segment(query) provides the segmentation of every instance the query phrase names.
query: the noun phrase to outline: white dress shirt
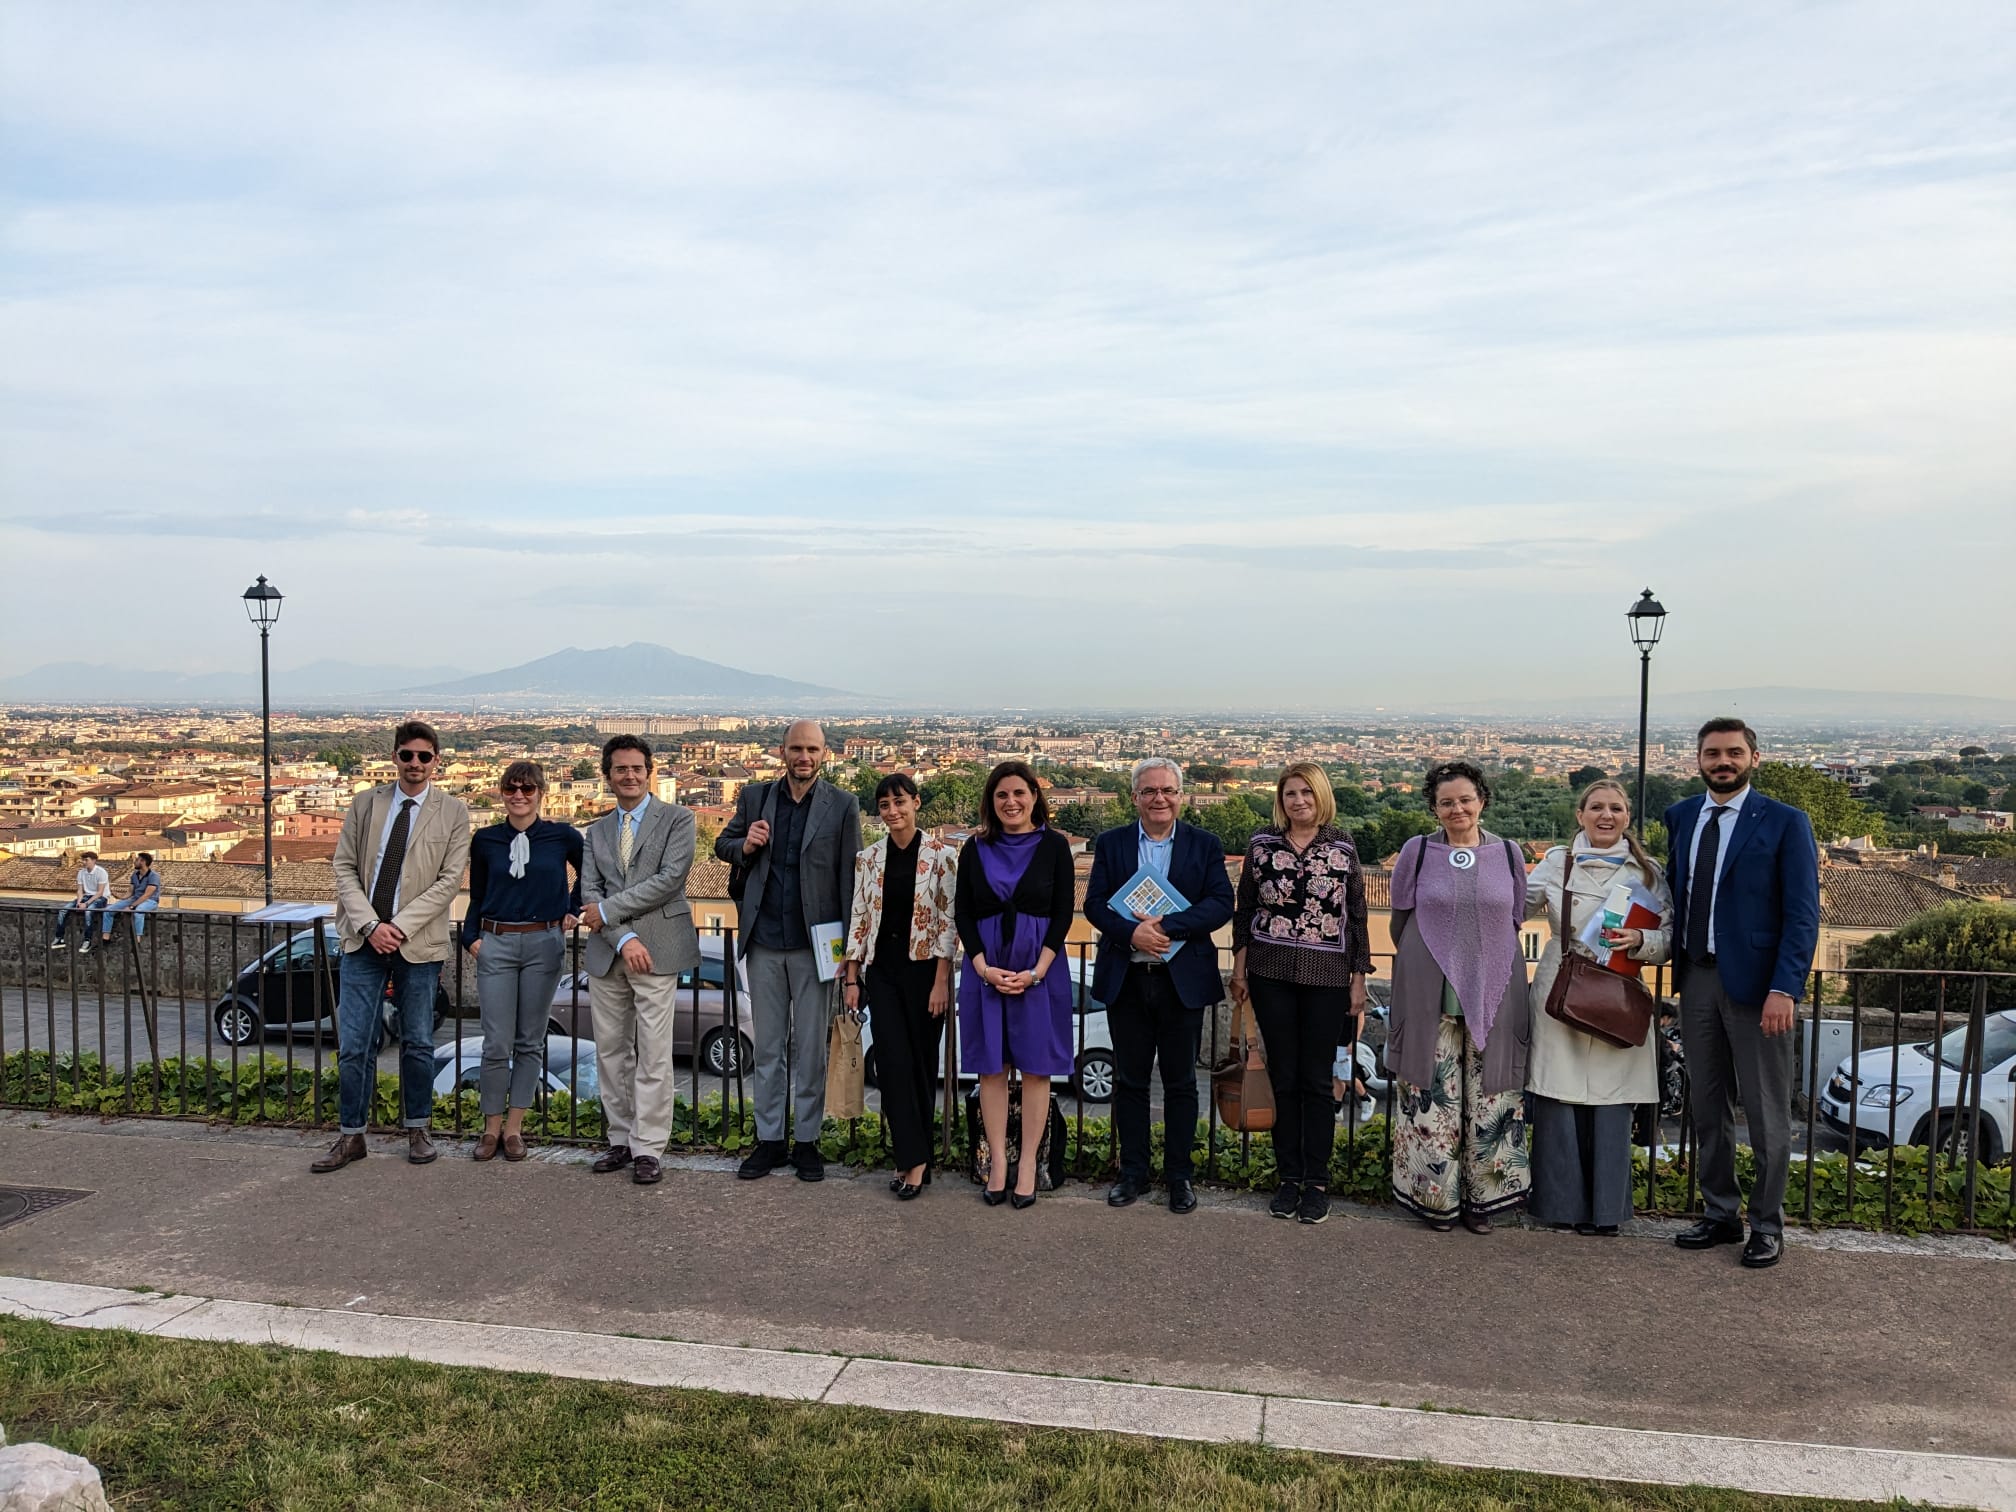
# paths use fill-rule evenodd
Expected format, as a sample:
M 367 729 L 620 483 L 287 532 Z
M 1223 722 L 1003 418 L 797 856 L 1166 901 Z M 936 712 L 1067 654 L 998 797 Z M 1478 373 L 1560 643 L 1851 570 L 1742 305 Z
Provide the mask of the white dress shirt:
M 367 898 L 375 893 L 375 885 L 392 829 L 405 802 L 409 800 L 415 804 L 409 815 L 408 844 L 410 849 L 413 833 L 417 828 L 426 799 L 432 794 L 431 782 L 417 794 L 407 794 L 402 787 L 395 784 L 392 802 L 379 838 L 370 875 L 371 883 L 366 889 Z M 396 915 L 402 901 L 403 877 L 395 887 L 393 911 Z
M 1137 820 L 1137 865 L 1155 870 L 1166 880 L 1173 862 L 1174 827 L 1160 840 L 1153 839 Z M 1137 962 L 1161 964 L 1161 956 L 1137 948 L 1131 951 L 1130 960 Z
M 1719 803 L 1725 814 L 1718 822 L 1720 826 L 1713 894 L 1707 934 L 1708 954 L 1716 954 L 1716 942 L 1714 908 L 1720 899 L 1720 884 L 1732 847 L 1732 840 L 1743 805 L 1752 790 L 1747 782 L 1743 788 Z M 1696 865 L 1702 837 L 1709 822 L 1710 808 L 1718 805 L 1717 795 L 1709 792 L 1697 820 L 1690 842 L 1688 870 L 1689 908 L 1701 896 Z

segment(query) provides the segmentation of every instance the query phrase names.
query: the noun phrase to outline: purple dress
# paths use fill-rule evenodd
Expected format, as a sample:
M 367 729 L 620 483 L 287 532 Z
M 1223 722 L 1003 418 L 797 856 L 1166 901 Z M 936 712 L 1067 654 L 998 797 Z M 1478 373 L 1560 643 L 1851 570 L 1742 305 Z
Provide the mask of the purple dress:
M 1072 984 L 1061 950 L 1075 907 L 1069 844 L 1048 830 L 1002 836 L 996 841 L 970 841 L 959 874 L 959 925 L 967 956 L 962 972 L 958 1001 L 961 1070 L 971 1075 L 994 1075 L 1011 1065 L 1026 1075 L 1063 1078 L 1073 1073 Z M 980 981 L 972 957 L 981 953 L 991 967 L 1014 971 L 1033 970 L 1046 945 L 1059 952 L 1044 980 L 1022 995 L 1003 995 Z

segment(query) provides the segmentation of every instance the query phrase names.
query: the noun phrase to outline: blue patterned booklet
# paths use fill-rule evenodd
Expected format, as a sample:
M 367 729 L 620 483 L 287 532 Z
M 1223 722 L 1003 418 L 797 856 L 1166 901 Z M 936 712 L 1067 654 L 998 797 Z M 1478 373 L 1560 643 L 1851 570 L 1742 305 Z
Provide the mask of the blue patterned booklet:
M 1111 901 L 1114 908 L 1137 919 L 1162 918 L 1190 907 L 1189 901 L 1173 887 L 1162 873 L 1144 865 L 1113 894 Z M 1167 962 L 1184 946 L 1184 940 L 1175 940 L 1160 959 Z

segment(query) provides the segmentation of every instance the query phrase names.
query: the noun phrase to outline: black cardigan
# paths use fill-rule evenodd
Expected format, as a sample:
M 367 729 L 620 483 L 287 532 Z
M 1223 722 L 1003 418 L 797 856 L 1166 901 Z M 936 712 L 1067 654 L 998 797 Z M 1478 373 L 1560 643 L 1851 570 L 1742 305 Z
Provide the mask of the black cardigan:
M 986 953 L 978 928 L 980 920 L 1004 914 L 1033 914 L 1050 920 L 1042 943 L 1052 951 L 1061 953 L 1076 913 L 1075 872 L 1070 844 L 1058 831 L 1045 829 L 1028 866 L 1009 900 L 1002 901 L 987 883 L 977 850 L 978 836 L 966 841 L 958 866 L 955 897 L 955 923 L 966 954 L 970 958 Z

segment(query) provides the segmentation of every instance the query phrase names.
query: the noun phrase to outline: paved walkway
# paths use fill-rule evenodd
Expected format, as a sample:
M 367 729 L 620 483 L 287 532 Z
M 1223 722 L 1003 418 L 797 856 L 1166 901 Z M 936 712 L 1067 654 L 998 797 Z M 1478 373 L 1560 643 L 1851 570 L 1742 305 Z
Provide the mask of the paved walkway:
M 1149 1203 L 1114 1213 L 1078 1184 L 1024 1212 L 982 1206 L 964 1180 L 949 1179 L 913 1204 L 895 1204 L 881 1175 L 737 1183 L 716 1160 L 674 1166 L 656 1189 L 589 1174 L 574 1151 L 519 1165 L 470 1163 L 452 1148 L 431 1168 L 407 1166 L 395 1140 L 373 1140 L 373 1158 L 328 1177 L 306 1170 L 324 1141 L 282 1131 L 0 1115 L 0 1182 L 86 1188 L 96 1195 L 0 1231 L 0 1275 L 340 1310 L 929 1363 L 1407 1408 L 1425 1404 L 1516 1418 L 1950 1454 L 2016 1456 L 2016 1384 L 2005 1342 L 2016 1335 L 2016 1271 L 2008 1245 L 1796 1245 L 1775 1272 L 1742 1272 L 1731 1249 L 1690 1256 L 1655 1236 L 1604 1241 L 1523 1229 L 1440 1235 L 1382 1213 L 1346 1210 L 1318 1229 L 1272 1221 L 1253 1197 L 1212 1199 L 1186 1219 Z

